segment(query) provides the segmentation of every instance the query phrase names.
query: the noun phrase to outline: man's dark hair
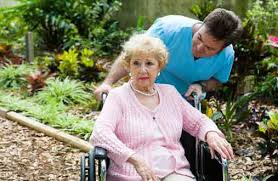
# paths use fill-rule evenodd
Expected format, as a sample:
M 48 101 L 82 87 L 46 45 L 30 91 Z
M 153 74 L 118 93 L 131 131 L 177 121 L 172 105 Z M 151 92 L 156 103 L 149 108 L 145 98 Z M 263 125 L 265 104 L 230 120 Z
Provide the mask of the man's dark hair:
M 226 41 L 224 46 L 228 46 L 229 44 L 234 43 L 239 39 L 242 33 L 242 24 L 240 19 L 234 12 L 226 10 L 221 8 L 218 8 L 214 10 L 204 19 L 204 23 L 208 33 L 218 40 L 222 40 Z

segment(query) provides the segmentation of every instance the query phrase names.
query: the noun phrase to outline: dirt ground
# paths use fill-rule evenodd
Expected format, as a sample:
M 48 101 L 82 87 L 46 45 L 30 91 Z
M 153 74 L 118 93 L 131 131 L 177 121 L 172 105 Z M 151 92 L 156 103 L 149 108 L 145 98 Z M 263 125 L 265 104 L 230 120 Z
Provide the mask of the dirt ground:
M 80 164 L 79 160 L 82 153 L 80 150 L 76 149 L 43 134 L 29 129 L 11 121 L 0 118 L 0 181 L 35 181 L 39 180 L 56 181 L 78 181 L 80 177 Z M 231 180 L 240 181 L 244 181 L 244 177 L 256 176 L 254 180 L 257 181 L 258 176 L 265 176 L 271 173 L 271 164 L 270 159 L 261 157 L 257 148 L 258 143 L 260 140 L 251 136 L 250 132 L 243 130 L 242 132 L 238 133 L 236 142 L 234 144 L 234 150 L 236 154 L 236 158 L 232 161 L 229 162 L 229 169 Z M 275 162 L 276 168 L 278 163 Z
M 258 148 L 260 142 L 262 142 L 262 139 L 252 136 L 252 131 L 250 130 L 243 129 L 242 131 L 237 134 L 235 144 L 234 142 L 233 147 L 235 154 L 235 159 L 231 161 L 229 161 L 229 171 L 231 178 L 231 180 L 240 181 L 250 181 L 245 179 L 252 177 L 252 181 L 260 181 L 265 177 L 273 173 L 272 168 L 271 161 L 268 156 L 264 157 L 261 156 L 260 151 Z M 276 159 L 273 164 L 276 169 L 278 166 L 278 160 Z
M 0 118 L 0 181 L 46 181 L 77 181 L 80 177 L 80 164 L 79 160 L 82 153 L 78 150 L 67 145 L 43 134 L 19 125 L 17 123 Z

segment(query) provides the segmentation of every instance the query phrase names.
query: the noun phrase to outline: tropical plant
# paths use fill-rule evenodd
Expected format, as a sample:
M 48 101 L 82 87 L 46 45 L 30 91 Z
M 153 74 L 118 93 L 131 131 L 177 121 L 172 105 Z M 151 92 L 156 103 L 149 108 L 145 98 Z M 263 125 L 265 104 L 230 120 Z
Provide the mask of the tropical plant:
M 30 88 L 30 93 L 32 94 L 36 91 L 42 89 L 46 84 L 46 79 L 53 75 L 54 74 L 52 74 L 39 70 L 27 76 L 28 86 L 29 90 Z
M 208 14 L 216 8 L 218 7 L 222 7 L 223 3 L 223 1 L 218 2 L 220 3 L 215 3 L 215 1 L 210 0 L 208 1 L 200 1 L 199 3 L 192 5 L 189 9 L 191 13 L 196 16 L 199 20 L 203 21 Z
M 26 115 L 35 118 L 39 121 L 54 127 L 64 130 L 69 133 L 73 133 L 74 134 L 82 137 L 85 139 L 87 139 L 91 133 L 93 128 L 93 121 L 84 119 L 66 112 L 66 108 L 65 105 L 53 101 L 49 101 L 48 104 L 40 104 L 36 103 L 36 99 L 29 98 L 25 99 L 21 99 L 20 97 L 14 96 L 0 90 L 0 106 L 13 111 L 21 112 Z
M 12 46 L 10 45 L 1 43 L 0 46 L 0 66 L 10 64 L 22 64 L 23 60 L 23 57 L 17 55 L 16 56 L 12 50 Z
M 28 27 L 24 20 L 22 18 L 22 13 L 17 9 L 6 7 L 4 8 L 0 8 L 0 28 L 1 26 L 0 33 L 0 39 L 1 43 L 9 44 L 13 44 L 14 42 L 23 44 L 24 42 L 24 37 L 27 31 L 28 31 Z
M 264 142 L 260 144 L 261 152 L 263 156 L 269 155 L 271 160 L 273 170 L 271 170 L 275 173 L 277 173 L 278 169 L 278 166 L 276 169 L 274 166 L 272 158 L 273 159 L 278 159 L 278 113 L 270 112 L 268 112 L 268 118 L 263 119 L 263 121 L 259 123 L 259 128 L 257 134 L 254 134 L 264 139 Z
M 254 96 L 254 94 L 249 94 L 241 96 L 242 97 L 234 98 L 231 93 L 228 98 L 223 107 L 222 106 L 223 103 L 220 100 L 212 99 L 213 103 L 212 105 L 216 107 L 216 111 L 212 114 L 211 119 L 215 121 L 220 128 L 222 128 L 226 135 L 228 140 L 233 141 L 232 129 L 233 127 L 232 126 L 241 121 L 244 121 L 249 115 L 250 110 L 247 108 L 248 109 L 243 109 L 249 102 Z
M 20 65 L 7 65 L 1 68 L 0 69 L 0 86 L 3 88 L 10 88 L 17 89 L 21 87 L 22 86 L 27 86 L 27 81 L 26 79 L 27 75 L 31 73 L 34 69 L 35 68 L 31 66 L 26 64 L 22 64 Z
M 127 38 L 128 34 L 118 28 L 118 22 L 112 19 L 116 12 L 118 12 L 121 6 L 121 2 L 117 0 L 58 0 L 60 1 L 52 0 L 17 0 L 22 3 L 10 9 L 12 9 L 21 13 L 23 18 L 30 28 L 30 30 L 37 32 L 42 39 L 41 44 L 46 46 L 49 50 L 57 49 L 58 51 L 68 49 L 74 46 L 78 48 L 80 46 L 95 49 L 98 55 L 110 55 L 118 51 L 120 47 L 120 43 Z
M 91 96 L 90 94 L 84 91 L 84 87 L 82 83 L 75 80 L 71 80 L 68 78 L 64 78 L 66 79 L 62 80 L 59 78 L 53 79 L 55 78 L 51 78 L 46 81 L 47 86 L 42 89 L 42 91 L 38 92 L 36 96 L 35 96 L 38 101 L 43 104 L 46 104 L 52 101 L 54 102 L 63 104 L 68 105 L 72 105 L 78 103 L 82 104 L 86 104 L 89 100 Z
M 259 82 L 261 77 L 267 76 L 261 68 L 260 63 L 262 61 L 266 58 L 273 56 L 275 56 L 274 52 L 271 47 L 267 45 L 268 38 L 269 34 L 275 33 L 275 30 L 277 30 L 278 14 L 277 10 L 278 6 L 278 2 L 273 0 L 269 0 L 264 3 L 258 0 L 253 3 L 253 4 L 251 9 L 247 11 L 246 16 L 243 20 L 243 26 L 244 30 L 242 35 L 237 44 L 234 46 L 236 54 L 237 60 L 234 67 L 232 72 L 235 83 L 243 80 L 242 77 L 246 75 L 255 75 Z
M 268 57 L 264 59 L 258 64 L 260 72 L 258 73 L 257 84 L 255 92 L 256 92 L 258 96 L 266 98 L 269 101 L 275 103 L 273 104 L 277 104 L 278 102 L 278 71 L 277 73 L 278 65 L 278 60 L 277 55 L 278 49 L 275 56 L 273 53 L 273 55 Z

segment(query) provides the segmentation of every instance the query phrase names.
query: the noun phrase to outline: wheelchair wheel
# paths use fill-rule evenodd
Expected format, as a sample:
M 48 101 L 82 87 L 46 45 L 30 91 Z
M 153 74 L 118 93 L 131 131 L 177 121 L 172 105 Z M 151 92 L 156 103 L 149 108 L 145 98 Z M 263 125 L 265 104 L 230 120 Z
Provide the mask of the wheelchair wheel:
M 88 176 L 86 172 L 86 168 L 85 161 L 86 163 L 85 157 L 86 156 L 82 155 L 80 161 L 80 167 L 81 171 L 80 169 L 81 173 L 81 176 L 80 174 L 81 180 L 82 181 L 86 181 L 87 176 Z
M 95 166 L 94 162 L 95 160 L 94 151 L 92 148 L 89 152 L 88 159 L 89 171 L 88 169 L 89 177 L 89 181 L 94 181 L 95 179 Z
M 94 153 L 92 149 L 90 152 L 86 154 L 81 156 L 80 165 L 80 166 L 81 176 L 80 174 L 81 181 L 94 181 L 95 176 L 94 161 Z

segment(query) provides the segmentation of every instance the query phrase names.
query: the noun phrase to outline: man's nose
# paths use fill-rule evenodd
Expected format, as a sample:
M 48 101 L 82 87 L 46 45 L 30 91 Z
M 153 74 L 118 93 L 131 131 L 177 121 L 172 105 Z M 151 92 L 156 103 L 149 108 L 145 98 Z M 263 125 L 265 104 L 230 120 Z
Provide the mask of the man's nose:
M 204 46 L 201 42 L 198 46 L 197 44 L 197 49 L 199 52 L 203 52 L 204 50 Z

